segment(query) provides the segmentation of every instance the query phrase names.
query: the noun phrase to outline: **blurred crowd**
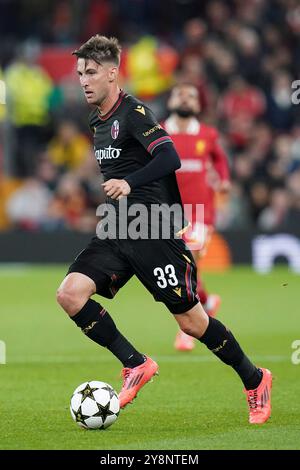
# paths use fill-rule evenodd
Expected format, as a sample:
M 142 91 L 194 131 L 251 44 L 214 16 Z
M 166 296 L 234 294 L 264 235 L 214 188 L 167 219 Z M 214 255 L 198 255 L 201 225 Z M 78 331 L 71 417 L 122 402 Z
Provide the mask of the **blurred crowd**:
M 179 82 L 191 82 L 198 88 L 202 109 L 200 119 L 218 128 L 230 163 L 232 186 L 229 196 L 216 196 L 218 229 L 300 230 L 300 102 L 296 80 L 300 79 L 300 6 L 298 0 L 213 0 L 209 1 L 197 0 L 54 0 L 50 1 L 0 0 L 0 83 L 5 81 L 6 89 L 0 87 L 0 230 L 15 228 L 27 230 L 75 230 L 85 232 L 93 231 L 97 222 L 96 208 L 103 199 L 98 170 L 87 125 L 89 110 L 81 93 L 70 52 L 95 33 L 117 36 L 122 43 L 121 86 L 146 101 L 161 120 L 167 116 L 166 103 L 171 86 Z

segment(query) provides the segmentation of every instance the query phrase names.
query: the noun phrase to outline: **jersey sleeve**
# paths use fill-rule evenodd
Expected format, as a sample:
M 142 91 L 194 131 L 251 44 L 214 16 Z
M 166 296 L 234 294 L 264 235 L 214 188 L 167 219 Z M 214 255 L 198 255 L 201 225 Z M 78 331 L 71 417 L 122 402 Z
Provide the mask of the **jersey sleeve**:
M 152 155 L 154 150 L 161 145 L 165 143 L 173 143 L 171 138 L 159 123 L 150 109 L 142 104 L 138 104 L 130 110 L 127 117 L 127 131 Z

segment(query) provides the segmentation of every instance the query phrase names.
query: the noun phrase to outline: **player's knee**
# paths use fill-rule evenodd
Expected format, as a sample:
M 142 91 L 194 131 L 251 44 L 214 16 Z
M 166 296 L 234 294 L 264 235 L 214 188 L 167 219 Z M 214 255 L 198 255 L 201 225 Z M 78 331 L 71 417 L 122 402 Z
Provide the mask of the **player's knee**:
M 68 314 L 72 316 L 79 312 L 88 299 L 88 297 L 79 294 L 76 288 L 71 285 L 66 285 L 64 286 L 60 286 L 57 291 L 56 298 L 58 303 Z
M 71 302 L 71 291 L 61 286 L 60 286 L 57 291 L 56 295 L 56 299 L 58 303 L 64 310 L 68 311 L 68 308 Z
M 188 335 L 196 337 L 198 332 L 197 329 L 197 325 L 195 325 L 192 321 L 188 320 L 187 320 L 183 322 L 180 327 L 182 331 Z
M 79 273 L 69 273 L 63 281 L 60 286 L 57 292 L 57 301 L 62 308 L 71 316 L 73 316 L 80 311 L 89 299 L 96 291 L 96 287 L 94 282 L 86 276 Z
M 188 313 L 178 316 L 177 320 L 179 324 L 181 330 L 187 334 L 196 338 L 200 338 L 205 332 L 208 325 L 208 317 L 202 308 L 200 310 L 199 303 L 197 308 L 197 306 L 193 308 L 193 312 Z

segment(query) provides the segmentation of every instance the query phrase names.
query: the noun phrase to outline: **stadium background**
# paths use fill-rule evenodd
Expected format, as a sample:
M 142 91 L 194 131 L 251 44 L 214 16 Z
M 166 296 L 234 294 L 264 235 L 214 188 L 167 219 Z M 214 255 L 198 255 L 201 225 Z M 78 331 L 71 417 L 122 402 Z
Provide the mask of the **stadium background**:
M 186 359 L 171 351 L 175 328 L 161 306 L 154 304 L 151 298 L 133 281 L 115 301 L 113 313 L 124 331 L 139 339 L 145 349 L 160 358 L 161 369 L 169 374 L 162 398 L 160 386 L 144 393 L 133 420 L 125 413 L 113 438 L 112 431 L 101 438 L 101 448 L 290 448 L 297 446 L 295 416 L 299 416 L 297 375 L 299 369 L 291 361 L 291 345 L 299 331 L 297 296 L 298 277 L 289 272 L 285 265 L 262 277 L 246 267 L 232 267 L 231 264 L 253 264 L 260 272 L 271 269 L 270 259 L 282 261 L 283 255 L 294 271 L 300 273 L 300 105 L 292 101 L 292 83 L 300 77 L 300 7 L 296 0 L 201 1 L 193 0 L 42 0 L 0 0 L 0 214 L 1 339 L 7 347 L 7 364 L 1 368 L 4 415 L 0 448 L 100 448 L 97 438 L 76 433 L 66 414 L 66 396 L 87 374 L 96 375 L 99 352 L 75 331 L 62 316 L 54 301 L 54 291 L 65 273 L 66 265 L 33 267 L 6 263 L 68 263 L 85 244 L 98 221 L 94 213 L 101 199 L 97 169 L 87 125 L 88 110 L 79 87 L 71 51 L 95 33 L 118 36 L 123 46 L 121 86 L 147 102 L 161 120 L 165 117 L 168 94 L 173 84 L 186 80 L 197 85 L 201 97 L 202 119 L 218 128 L 229 159 L 233 188 L 227 197 L 217 196 L 217 234 L 204 263 L 208 287 L 222 294 L 221 317 L 233 327 L 247 350 L 277 373 L 281 390 L 277 396 L 277 417 L 264 434 L 249 430 L 241 422 L 247 417 L 239 393 L 231 390 L 231 374 L 198 350 Z M 116 363 L 104 352 L 100 362 L 104 378 L 118 388 Z M 229 424 L 223 414 L 231 412 L 224 393 L 215 388 L 215 371 L 238 403 Z M 201 409 L 192 423 L 186 418 L 185 411 L 194 417 L 199 385 Z M 193 390 L 186 391 L 176 375 L 179 366 L 185 384 L 190 381 Z M 51 399 L 50 416 L 44 409 L 43 394 Z M 205 396 L 214 396 L 213 413 L 211 417 Z M 178 412 L 190 431 L 178 429 Z M 168 398 L 173 392 L 176 396 L 174 413 Z M 20 403 L 11 411 L 7 397 Z M 153 398 L 160 416 L 152 418 Z M 12 424 L 15 419 L 23 422 L 17 431 Z M 16 381 L 23 382 L 19 390 L 12 386 Z M 141 336 L 142 321 L 148 337 Z M 286 399 L 292 408 L 282 406 Z M 141 321 L 139 310 L 146 314 Z

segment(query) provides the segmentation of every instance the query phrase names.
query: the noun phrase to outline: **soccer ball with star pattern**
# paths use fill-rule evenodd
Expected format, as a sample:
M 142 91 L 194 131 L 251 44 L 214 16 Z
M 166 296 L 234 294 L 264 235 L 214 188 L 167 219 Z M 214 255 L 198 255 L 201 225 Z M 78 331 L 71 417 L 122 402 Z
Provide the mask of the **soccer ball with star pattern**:
M 77 387 L 74 392 L 71 399 L 70 409 L 72 417 L 79 426 L 86 429 L 105 429 L 114 423 L 118 417 L 120 408 L 118 395 L 110 385 L 104 382 L 98 381 L 90 381 L 82 384 Z

